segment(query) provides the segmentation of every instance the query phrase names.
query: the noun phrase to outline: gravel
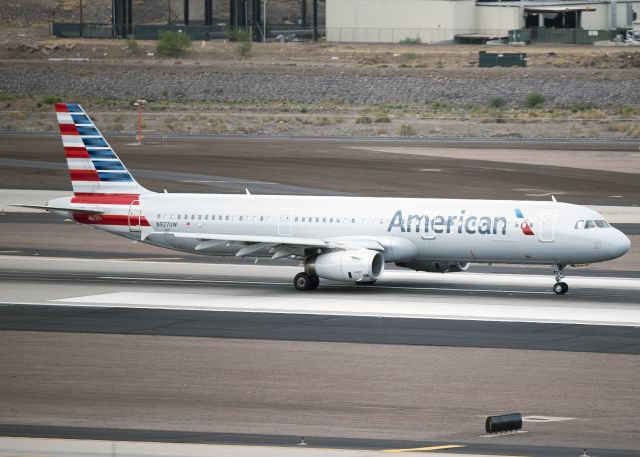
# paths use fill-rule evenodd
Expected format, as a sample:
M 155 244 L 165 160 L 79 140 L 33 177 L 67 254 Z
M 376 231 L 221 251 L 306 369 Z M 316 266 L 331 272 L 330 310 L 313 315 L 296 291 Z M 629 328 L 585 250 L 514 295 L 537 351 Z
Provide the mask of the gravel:
M 131 64 L 14 63 L 0 67 L 0 92 L 15 95 L 58 95 L 66 99 L 89 96 L 120 99 L 131 97 L 251 102 L 291 101 L 301 103 L 316 103 L 326 101 L 341 101 L 353 104 L 402 103 L 441 101 L 445 102 L 485 104 L 493 97 L 501 97 L 513 104 L 520 104 L 529 92 L 535 91 L 544 94 L 548 105 L 562 105 L 585 104 L 596 106 L 640 103 L 639 70 L 617 70 L 615 79 L 594 77 L 594 73 L 582 70 L 552 69 L 539 70 L 505 69 L 489 73 L 479 70 L 472 71 L 430 70 L 420 74 L 356 75 L 294 75 L 271 72 L 266 68 L 264 73 L 236 71 L 229 73 L 221 72 L 212 67 L 169 65 L 144 66 Z

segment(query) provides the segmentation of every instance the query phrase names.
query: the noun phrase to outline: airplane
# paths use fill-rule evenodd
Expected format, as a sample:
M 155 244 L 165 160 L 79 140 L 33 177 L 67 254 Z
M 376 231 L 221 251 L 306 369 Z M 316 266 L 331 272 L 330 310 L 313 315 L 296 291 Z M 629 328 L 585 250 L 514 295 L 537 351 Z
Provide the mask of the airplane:
M 52 199 L 45 205 L 15 205 L 50 211 L 79 223 L 134 240 L 170 249 L 213 256 L 289 258 L 303 262 L 303 271 L 295 275 L 293 283 L 297 291 L 318 289 L 320 278 L 348 283 L 371 284 L 381 278 L 388 263 L 417 271 L 445 273 L 466 271 L 472 263 L 494 263 L 551 265 L 555 281 L 553 291 L 560 295 L 568 292 L 569 286 L 562 281 L 566 267 L 610 260 L 624 255 L 630 249 L 630 240 L 595 211 L 585 207 L 555 201 L 528 201 L 453 199 L 301 196 L 276 195 L 222 194 L 157 193 L 146 189 L 137 182 L 80 105 L 73 103 L 57 103 L 55 108 L 73 189 L 73 196 Z

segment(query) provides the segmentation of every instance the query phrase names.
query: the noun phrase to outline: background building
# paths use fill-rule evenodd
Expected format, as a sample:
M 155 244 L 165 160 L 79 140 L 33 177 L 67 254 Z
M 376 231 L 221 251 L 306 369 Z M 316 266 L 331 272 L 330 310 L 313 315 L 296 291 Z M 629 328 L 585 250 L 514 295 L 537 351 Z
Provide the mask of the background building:
M 511 1 L 455 0 L 327 0 L 326 13 L 327 40 L 342 42 L 399 42 L 419 39 L 422 43 L 433 43 L 451 41 L 457 36 L 507 37 L 509 29 L 570 29 L 603 30 L 618 27 L 630 27 L 640 11 L 640 0 L 586 1 Z

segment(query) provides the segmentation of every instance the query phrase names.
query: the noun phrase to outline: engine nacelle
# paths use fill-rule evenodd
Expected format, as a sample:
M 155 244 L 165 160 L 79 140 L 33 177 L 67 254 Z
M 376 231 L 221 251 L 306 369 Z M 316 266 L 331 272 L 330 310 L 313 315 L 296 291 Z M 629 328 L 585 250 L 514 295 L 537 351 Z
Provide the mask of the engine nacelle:
M 367 249 L 358 249 L 354 250 L 336 251 L 310 258 L 305 263 L 305 271 L 309 274 L 318 276 L 322 278 L 338 281 L 357 282 L 371 282 L 375 281 L 381 277 L 384 270 L 384 256 L 379 252 Z
M 412 261 L 400 262 L 394 264 L 400 267 L 412 269 L 417 271 L 434 272 L 446 273 L 447 272 L 459 272 L 467 270 L 470 266 L 470 263 L 453 261 L 432 261 L 410 260 Z

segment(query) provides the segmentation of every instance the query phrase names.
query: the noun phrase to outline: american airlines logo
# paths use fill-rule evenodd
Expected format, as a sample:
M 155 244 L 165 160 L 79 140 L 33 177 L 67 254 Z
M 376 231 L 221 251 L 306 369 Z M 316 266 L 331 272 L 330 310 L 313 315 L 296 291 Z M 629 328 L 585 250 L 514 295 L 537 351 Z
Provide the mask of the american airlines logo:
M 397 210 L 391 220 L 387 230 L 389 232 L 397 231 L 404 232 L 417 232 L 441 234 L 447 233 L 491 235 L 506 235 L 507 221 L 506 217 L 475 216 L 466 214 L 466 210 L 462 210 L 459 215 L 441 215 L 409 214 L 405 220 L 402 210 Z
M 521 219 L 520 226 L 520 227 L 524 235 L 531 236 L 535 235 L 534 234 L 528 221 L 524 217 L 522 211 L 518 208 L 515 209 L 516 216 L 520 221 Z

